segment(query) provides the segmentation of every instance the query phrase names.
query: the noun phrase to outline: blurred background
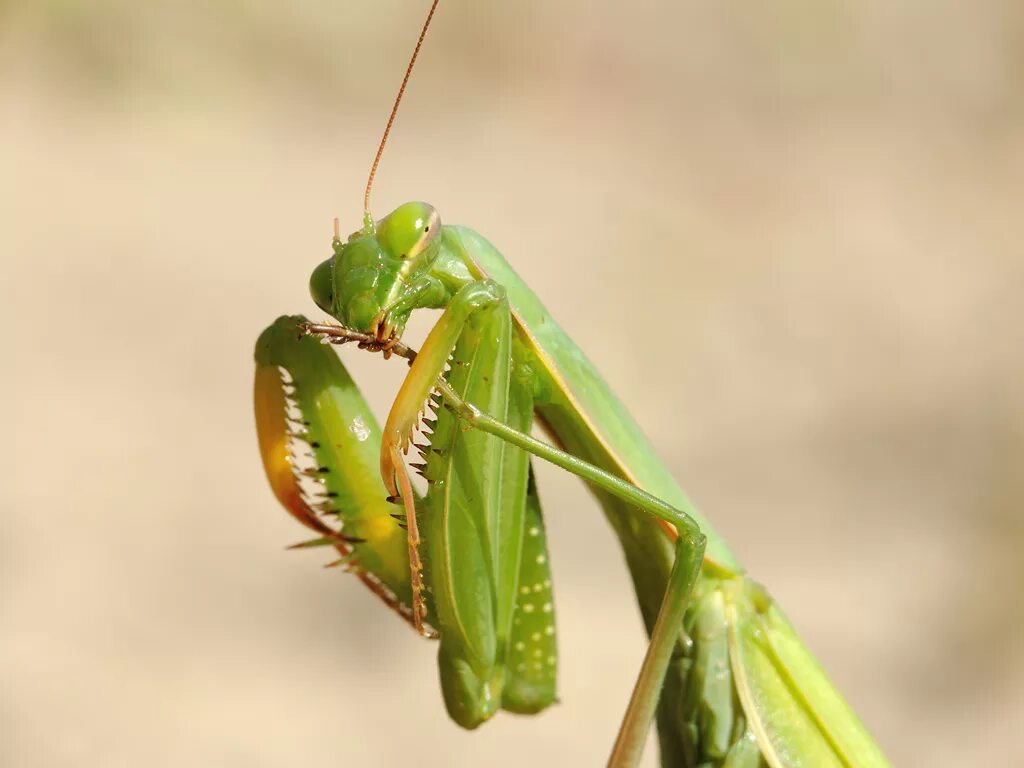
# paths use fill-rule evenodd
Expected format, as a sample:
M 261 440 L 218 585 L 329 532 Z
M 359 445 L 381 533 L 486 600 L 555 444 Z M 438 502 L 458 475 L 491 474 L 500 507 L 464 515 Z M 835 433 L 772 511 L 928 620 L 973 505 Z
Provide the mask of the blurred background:
M 1023 762 L 1024 684 L 1024 310 L 1024 6 L 1014 0 L 800 0 L 444 2 L 435 20 L 379 173 L 373 204 L 378 216 L 409 198 L 434 202 L 446 222 L 470 224 L 497 244 L 619 392 L 673 470 L 757 578 L 769 587 L 897 766 L 1009 765 Z M 0 4 L 0 217 L 8 435 L 4 443 L 0 762 L 12 766 L 417 766 L 603 764 L 645 644 L 624 566 L 605 522 L 579 482 L 542 467 L 561 639 L 561 704 L 536 719 L 502 715 L 473 735 L 457 730 L 441 707 L 433 645 L 420 641 L 350 576 L 320 569 L 326 555 L 283 551 L 307 535 L 275 503 L 260 469 L 251 414 L 252 342 L 279 313 L 316 312 L 305 289 L 311 268 L 328 255 L 332 216 L 357 229 L 365 176 L 427 1 L 263 3 L 250 0 L 8 0 Z M 345 355 L 378 409 L 392 398 L 403 370 L 370 355 Z

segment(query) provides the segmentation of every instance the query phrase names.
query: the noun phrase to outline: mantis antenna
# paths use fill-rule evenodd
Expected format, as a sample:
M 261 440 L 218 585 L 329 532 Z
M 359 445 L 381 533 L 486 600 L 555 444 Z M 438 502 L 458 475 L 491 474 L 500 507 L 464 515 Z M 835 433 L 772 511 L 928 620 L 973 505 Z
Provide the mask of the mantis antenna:
M 429 11 L 412 54 L 397 94 L 370 170 L 364 195 L 364 217 L 367 222 L 372 221 L 369 209 L 370 196 L 375 175 L 399 107 L 426 34 L 440 0 L 433 0 Z

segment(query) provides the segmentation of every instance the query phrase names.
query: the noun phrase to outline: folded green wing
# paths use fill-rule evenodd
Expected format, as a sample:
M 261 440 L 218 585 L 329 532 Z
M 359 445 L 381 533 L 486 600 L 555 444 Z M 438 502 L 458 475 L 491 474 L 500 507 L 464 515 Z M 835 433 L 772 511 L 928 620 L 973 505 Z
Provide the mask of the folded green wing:
M 761 587 L 742 577 L 724 585 L 729 631 L 730 659 L 739 699 L 765 759 L 772 768 L 889 768 L 889 764 L 852 710 L 837 692 L 817 662 L 805 649 L 792 627 Z

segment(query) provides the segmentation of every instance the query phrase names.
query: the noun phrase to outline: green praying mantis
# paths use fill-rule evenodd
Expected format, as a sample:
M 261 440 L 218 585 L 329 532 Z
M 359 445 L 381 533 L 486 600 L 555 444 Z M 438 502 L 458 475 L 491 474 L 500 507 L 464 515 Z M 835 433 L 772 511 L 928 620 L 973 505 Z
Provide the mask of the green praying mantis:
M 368 213 L 373 178 L 421 44 L 438 3 L 434 0 L 395 101 L 367 182 L 363 227 L 343 240 L 336 222 L 332 256 L 315 268 L 309 283 L 313 300 L 333 321 L 317 325 L 300 316 L 282 316 L 262 333 L 256 345 L 255 408 L 259 445 L 266 473 L 278 501 L 317 536 L 301 546 L 334 548 L 343 564 L 422 635 L 438 639 L 441 689 L 449 716 L 461 726 L 474 729 L 500 710 L 536 714 L 556 701 L 557 651 L 551 573 L 532 459 L 548 460 L 588 482 L 621 543 L 650 642 L 608 764 L 617 768 L 638 765 L 652 722 L 657 724 L 662 766 L 878 768 L 889 763 L 765 590 L 746 575 L 732 553 L 683 493 L 628 413 L 584 355 L 493 245 L 469 228 L 442 224 L 438 211 L 425 202 L 406 203 L 378 221 Z M 331 345 L 353 344 L 364 350 L 407 360 L 410 367 L 382 429 Z M 402 341 L 408 318 L 421 307 L 444 310 L 417 352 Z M 408 466 L 424 477 L 426 491 L 419 493 L 410 480 Z M 534 423 L 551 437 L 551 444 L 530 436 Z M 406 465 L 407 452 L 415 446 L 421 461 Z

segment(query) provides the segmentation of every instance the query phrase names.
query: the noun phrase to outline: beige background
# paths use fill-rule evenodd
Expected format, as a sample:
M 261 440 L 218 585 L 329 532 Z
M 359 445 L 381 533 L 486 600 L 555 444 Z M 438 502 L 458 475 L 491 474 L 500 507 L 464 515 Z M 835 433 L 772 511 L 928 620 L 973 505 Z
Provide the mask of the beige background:
M 898 766 L 1012 765 L 1024 761 L 1024 560 L 1024 314 L 1018 307 L 1024 282 L 1024 7 L 1017 1 L 882 0 L 443 2 L 385 160 L 374 198 L 378 215 L 410 197 L 432 200 L 445 220 L 473 225 L 498 245 L 605 373 L 670 465 L 758 579 L 769 586 Z M 320 570 L 321 554 L 282 551 L 304 533 L 277 508 L 259 468 L 250 409 L 251 343 L 278 313 L 314 310 L 305 291 L 309 270 L 327 254 L 331 216 L 358 227 L 364 177 L 426 2 L 9 1 L 0 5 L 0 250 L 3 266 L 8 471 L 3 487 L 1 763 L 12 766 L 300 766 L 599 765 L 606 753 L 644 646 L 623 567 L 607 528 L 577 481 L 541 471 L 552 542 L 562 649 L 561 704 L 538 719 L 501 718 L 470 735 L 445 720 L 437 688 L 434 651 L 383 610 L 352 577 Z M 365 355 L 351 361 L 379 407 L 393 394 L 400 369 Z

